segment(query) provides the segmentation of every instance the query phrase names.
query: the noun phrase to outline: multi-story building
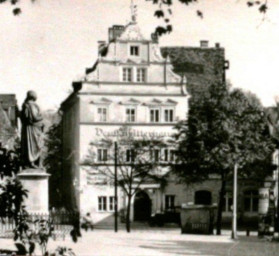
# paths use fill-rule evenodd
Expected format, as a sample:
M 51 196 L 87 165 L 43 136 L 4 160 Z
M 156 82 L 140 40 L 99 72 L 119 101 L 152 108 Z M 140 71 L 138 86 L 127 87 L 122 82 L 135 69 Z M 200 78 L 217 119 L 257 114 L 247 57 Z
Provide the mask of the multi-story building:
M 92 68 L 86 70 L 87 74 L 82 81 L 73 83 L 73 93 L 61 104 L 63 135 L 63 173 L 65 188 L 65 192 L 70 200 L 83 214 L 90 213 L 95 223 L 112 221 L 114 206 L 114 189 L 113 185 L 101 183 L 94 175 L 94 167 L 85 166 L 84 162 L 90 150 L 94 152 L 97 162 L 103 163 L 110 152 L 101 144 L 95 143 L 107 137 L 114 139 L 123 125 L 129 128 L 135 138 L 142 136 L 155 136 L 162 137 L 166 140 L 175 132 L 174 127 L 177 122 L 187 118 L 189 94 L 199 93 L 205 90 L 210 83 L 225 81 L 225 70 L 228 66 L 223 48 L 217 43 L 214 47 L 209 47 L 207 41 L 201 41 L 201 47 L 168 47 L 160 48 L 157 37 L 145 38 L 142 33 L 134 17 L 126 26 L 114 26 L 110 28 L 108 42 L 99 41 L 99 56 Z M 177 183 L 175 177 L 170 176 L 166 187 L 162 190 L 156 182 L 141 185 L 139 190 L 132 199 L 131 220 L 139 219 L 138 211 L 144 216 L 174 208 L 184 203 L 205 204 L 217 203 L 220 186 L 219 178 L 214 178 L 202 184 L 187 186 Z M 253 181 L 247 183 L 240 181 L 239 193 L 243 196 L 240 203 L 242 211 L 248 216 L 257 216 L 258 198 L 258 188 Z M 228 184 L 224 213 L 227 218 L 231 216 L 230 208 L 232 203 L 231 184 Z M 120 209 L 125 209 L 126 205 L 125 194 L 119 188 L 119 196 L 118 201 Z M 149 211 L 147 205 L 151 205 L 151 210 L 147 215 L 142 211 Z
M 74 93 L 62 103 L 64 132 L 63 143 L 63 158 L 69 160 L 64 162 L 64 170 L 71 173 L 71 179 L 78 185 L 73 196 L 77 199 L 77 205 L 83 213 L 90 212 L 95 222 L 109 217 L 113 208 L 114 188 L 108 185 L 98 185 L 91 176 L 89 171 L 81 163 L 88 153 L 90 147 L 90 143 L 99 141 L 108 136 L 113 137 L 118 130 L 124 125 L 128 126 L 134 137 L 149 136 L 159 136 L 170 137 L 174 131 L 173 126 L 179 120 L 185 119 L 188 111 L 188 94 L 186 88 L 186 84 L 181 77 L 172 71 L 172 65 L 169 58 L 163 58 L 157 41 L 144 38 L 136 22 L 132 21 L 126 26 L 114 26 L 109 29 L 109 43 L 104 46 L 100 41 L 99 57 L 94 67 L 81 83 L 74 83 Z M 162 196 L 160 192 L 159 184 L 142 184 L 141 188 L 152 201 L 152 212 L 158 211 L 161 207 Z M 107 154 L 108 149 L 95 147 L 97 159 L 103 161 Z M 124 208 L 125 200 L 124 195 L 120 190 L 119 207 Z M 132 220 L 134 215 L 132 206 Z

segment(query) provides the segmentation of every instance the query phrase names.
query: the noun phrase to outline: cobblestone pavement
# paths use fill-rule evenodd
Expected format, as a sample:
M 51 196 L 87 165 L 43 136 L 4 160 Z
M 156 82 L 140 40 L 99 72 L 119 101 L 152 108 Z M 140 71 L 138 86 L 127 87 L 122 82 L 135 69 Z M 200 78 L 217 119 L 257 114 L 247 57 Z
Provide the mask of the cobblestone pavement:
M 115 234 L 112 230 L 96 230 L 88 232 L 83 232 L 83 235 L 77 243 L 73 243 L 70 237 L 66 237 L 64 241 L 61 239 L 49 242 L 49 249 L 55 249 L 58 245 L 69 247 L 73 249 L 77 256 L 153 256 L 179 255 L 192 256 L 254 256 L 278 256 L 279 248 L 279 243 L 272 242 L 268 242 L 262 239 L 258 239 L 253 233 L 251 237 L 240 236 L 238 241 L 232 241 L 230 238 L 230 232 L 223 232 L 223 236 L 189 235 L 181 235 L 179 230 L 161 230 L 156 229 L 152 230 L 139 230 L 133 231 L 129 234 L 122 230 Z M 10 249 L 14 248 L 12 239 L 0 239 L 0 248 Z

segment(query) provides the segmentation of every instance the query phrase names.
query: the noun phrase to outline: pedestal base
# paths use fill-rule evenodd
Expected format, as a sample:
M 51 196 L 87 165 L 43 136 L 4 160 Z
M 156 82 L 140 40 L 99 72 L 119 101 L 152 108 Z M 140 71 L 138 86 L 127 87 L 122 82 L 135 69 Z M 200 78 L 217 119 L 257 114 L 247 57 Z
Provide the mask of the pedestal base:
M 30 213 L 48 213 L 49 207 L 48 179 L 50 175 L 46 173 L 46 171 L 42 169 L 26 169 L 24 170 L 23 170 L 17 175 L 22 184 L 24 188 L 24 189 L 28 190 L 28 197 L 26 198 L 25 199 L 24 203 L 26 207 L 26 210 Z

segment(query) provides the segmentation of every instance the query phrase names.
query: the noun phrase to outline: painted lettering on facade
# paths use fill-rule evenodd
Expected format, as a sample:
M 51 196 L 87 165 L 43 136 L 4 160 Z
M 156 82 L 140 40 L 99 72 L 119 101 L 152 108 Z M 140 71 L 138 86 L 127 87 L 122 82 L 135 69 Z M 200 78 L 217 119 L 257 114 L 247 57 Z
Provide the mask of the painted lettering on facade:
M 170 132 L 164 132 L 146 131 L 134 129 L 126 129 L 120 128 L 116 130 L 110 131 L 106 131 L 100 128 L 95 128 L 96 134 L 96 136 L 109 137 L 129 137 L 129 136 L 137 138 L 163 138 L 170 137 L 174 134 Z

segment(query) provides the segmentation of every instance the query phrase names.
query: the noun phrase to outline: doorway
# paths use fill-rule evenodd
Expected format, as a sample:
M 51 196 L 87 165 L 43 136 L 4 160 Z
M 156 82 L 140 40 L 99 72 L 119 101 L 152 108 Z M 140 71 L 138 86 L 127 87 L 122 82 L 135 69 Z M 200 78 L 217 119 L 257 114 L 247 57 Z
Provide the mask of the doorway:
M 134 221 L 147 221 L 150 219 L 151 213 L 151 201 L 147 193 L 143 191 L 140 191 L 136 193 L 134 201 Z

